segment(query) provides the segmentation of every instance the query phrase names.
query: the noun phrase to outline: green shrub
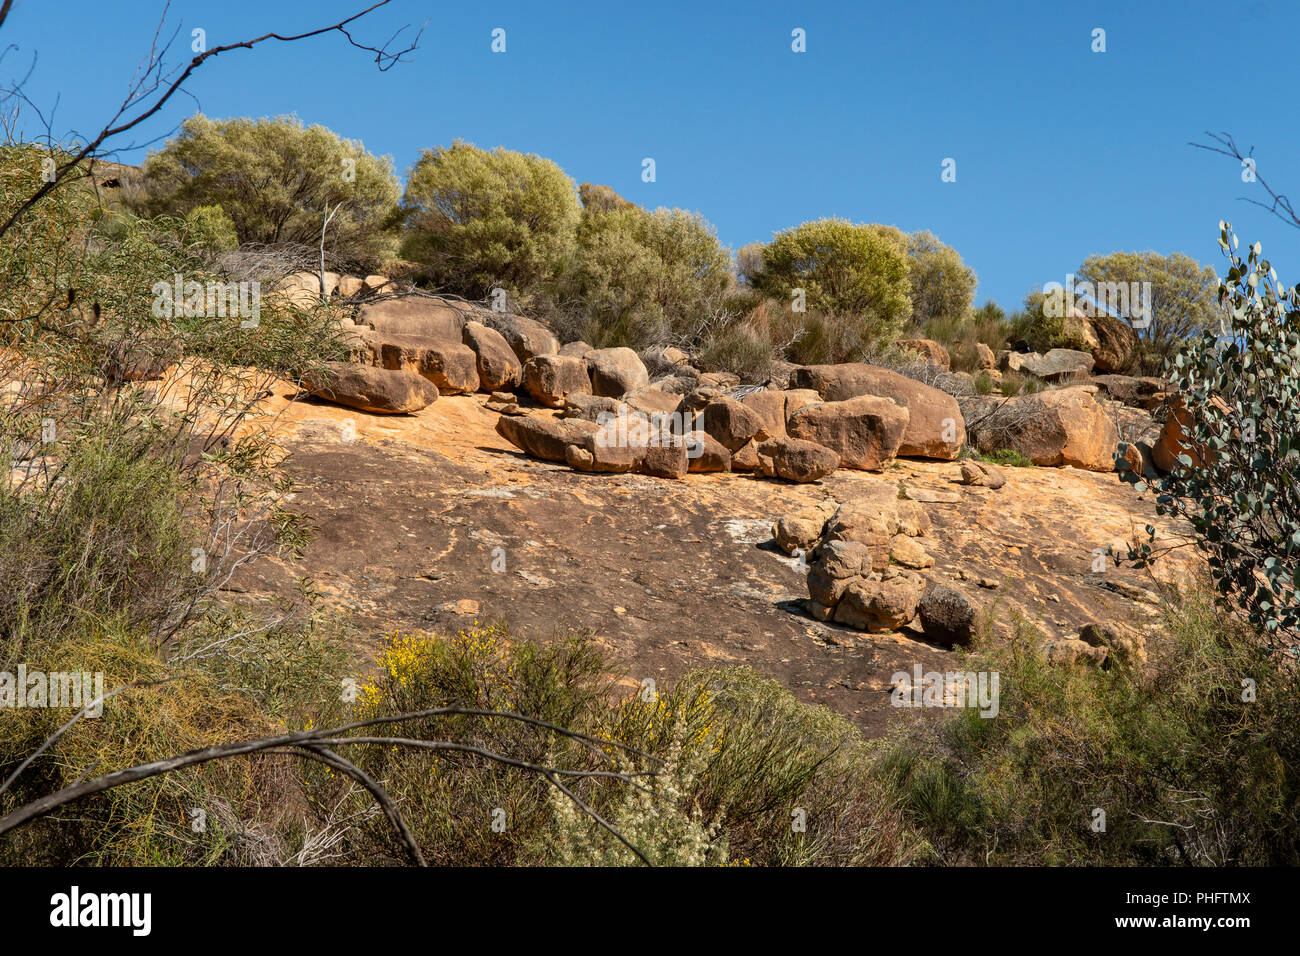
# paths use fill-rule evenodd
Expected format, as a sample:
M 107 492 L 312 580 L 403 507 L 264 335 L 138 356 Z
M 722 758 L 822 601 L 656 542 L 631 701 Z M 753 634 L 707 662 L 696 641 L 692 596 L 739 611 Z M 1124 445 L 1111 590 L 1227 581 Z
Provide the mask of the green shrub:
M 804 289 L 807 309 L 850 316 L 859 324 L 862 338 L 874 344 L 890 342 L 910 319 L 912 310 L 907 256 L 895 243 L 870 226 L 856 225 L 842 219 L 826 219 L 807 223 L 778 234 L 763 251 L 762 268 L 750 279 L 753 286 L 771 297 L 790 303 L 795 290 Z
M 593 202 L 584 209 L 577 231 L 576 246 L 551 290 L 547 317 L 566 340 L 582 339 L 597 347 L 627 346 L 638 350 L 676 342 L 698 349 L 712 320 L 725 329 L 739 319 L 741 312 L 727 308 L 724 300 L 733 283 L 731 254 L 719 242 L 712 226 L 698 214 L 676 209 L 648 211 L 611 194 L 598 203 L 588 189 Z
M 1300 714 L 1295 673 L 1261 656 L 1257 634 L 1216 609 L 1211 597 L 1197 593 L 1169 605 L 1163 621 L 1171 636 L 1152 667 L 1118 666 L 1105 670 L 1047 665 L 1038 648 L 1042 635 L 1023 621 L 1010 643 L 978 652 L 960 666 L 964 670 L 994 670 L 1000 672 L 1000 708 L 997 718 L 986 719 L 970 708 L 929 727 L 914 722 L 896 736 L 878 766 L 910 823 L 926 836 L 943 863 L 1010 865 L 1295 864 L 1300 858 L 1300 786 L 1295 721 Z M 1245 679 L 1257 682 L 1259 698 L 1246 703 L 1242 688 Z M 1105 832 L 1092 829 L 1098 808 L 1105 813 Z
M 141 183 L 145 194 L 133 203 L 136 213 L 183 217 L 219 205 L 241 243 L 292 243 L 318 247 L 327 204 L 332 212 L 327 235 L 327 251 L 346 261 L 354 261 L 366 268 L 377 268 L 395 252 L 393 228 L 400 188 L 390 159 L 371 156 L 360 142 L 346 140 L 321 125 L 306 127 L 295 117 L 213 120 L 199 113 L 183 122 L 180 134 L 145 161 Z
M 580 210 L 574 183 L 556 163 L 533 154 L 524 154 L 499 147 L 488 152 L 458 140 L 450 146 L 425 150 L 410 171 L 403 203 L 406 231 L 402 255 L 419 264 L 424 281 L 436 288 L 478 300 L 486 297 L 499 286 L 526 306 L 547 281 L 552 280 L 573 249 Z
M 1300 287 L 1284 289 L 1257 242 L 1243 258 L 1236 253 L 1238 241 L 1228 224 L 1221 224 L 1220 242 L 1231 265 L 1218 293 L 1224 317 L 1219 328 L 1207 329 L 1175 355 L 1166 372 L 1182 398 L 1186 412 L 1179 412 L 1185 440 L 1172 472 L 1153 481 L 1159 514 L 1172 514 L 1189 521 L 1219 590 L 1268 634 L 1285 642 L 1300 633 L 1300 426 Z M 1153 558 L 1154 528 L 1148 527 L 1150 538 L 1130 554 L 1144 564 Z M 1147 481 L 1129 472 L 1124 479 L 1144 491 Z

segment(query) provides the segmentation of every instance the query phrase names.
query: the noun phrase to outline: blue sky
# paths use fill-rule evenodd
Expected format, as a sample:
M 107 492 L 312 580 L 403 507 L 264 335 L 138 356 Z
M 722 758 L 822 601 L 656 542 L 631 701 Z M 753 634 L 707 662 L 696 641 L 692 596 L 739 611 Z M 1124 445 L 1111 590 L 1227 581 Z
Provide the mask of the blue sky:
M 1228 130 L 1246 147 L 1254 144 L 1262 176 L 1300 198 L 1300 127 L 1296 114 L 1300 60 L 1294 54 L 1300 8 L 1295 2 L 927 2 L 571 2 L 435 4 L 421 0 L 396 0 L 357 25 L 358 38 L 381 41 L 403 24 L 430 22 L 412 61 L 383 74 L 338 36 L 214 57 L 135 141 L 165 135 L 197 108 L 214 117 L 296 114 L 390 156 L 403 176 L 421 149 L 462 138 L 483 147 L 501 145 L 553 158 L 577 181 L 606 183 L 634 202 L 699 210 L 733 249 L 809 219 L 831 215 L 931 231 L 959 250 L 980 279 L 978 296 L 1016 307 L 1029 287 L 1059 280 L 1090 254 L 1139 249 L 1185 252 L 1218 269 L 1217 221 L 1230 218 L 1244 242 L 1260 240 L 1288 283 L 1300 279 L 1300 234 L 1238 198 L 1264 195 L 1231 160 L 1187 146 L 1208 130 Z M 20 0 L 0 38 L 21 48 L 3 63 L 10 74 L 39 56 L 27 92 L 44 109 L 55 105 L 55 132 L 94 131 L 120 104 L 162 12 L 162 2 Z M 364 8 L 368 0 L 314 0 L 310 3 L 174 0 L 169 23 L 184 26 L 170 63 L 188 59 L 190 29 L 202 27 L 211 46 L 268 32 L 301 32 Z M 791 30 L 806 30 L 807 53 L 791 52 Z M 491 30 L 506 29 L 506 53 L 491 52 Z M 656 159 L 657 182 L 640 180 L 644 157 Z M 957 182 L 941 182 L 943 159 L 956 159 Z M 1092 30 L 1106 29 L 1106 53 L 1092 53 Z M 139 163 L 141 148 L 117 157 Z

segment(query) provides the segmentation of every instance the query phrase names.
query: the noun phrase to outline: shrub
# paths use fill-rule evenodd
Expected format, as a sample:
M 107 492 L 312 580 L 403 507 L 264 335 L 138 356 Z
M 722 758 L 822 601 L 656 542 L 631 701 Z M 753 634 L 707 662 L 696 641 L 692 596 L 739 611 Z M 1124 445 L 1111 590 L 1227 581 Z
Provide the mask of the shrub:
M 852 316 L 861 327 L 861 337 L 876 344 L 891 341 L 910 318 L 912 309 L 907 259 L 894 242 L 871 227 L 833 218 L 810 222 L 778 234 L 763 251 L 763 267 L 750 279 L 755 288 L 777 299 L 790 303 L 794 290 L 804 289 L 808 309 Z
M 701 346 L 707 325 L 731 325 L 742 314 L 726 307 L 724 299 L 734 282 L 730 252 L 720 244 L 712 226 L 698 214 L 676 209 L 648 211 L 622 200 L 611 192 L 584 208 L 574 251 L 552 289 L 551 323 L 569 339 L 582 339 L 598 347 L 627 346 L 639 350 L 658 345 L 679 344 L 692 349 Z
M 1116 666 L 1106 670 L 1048 665 L 1038 648 L 1043 636 L 1022 620 L 1009 643 L 978 652 L 960 666 L 964 670 L 994 670 L 1000 673 L 1000 710 L 993 720 L 966 708 L 931 729 L 914 723 L 896 736 L 877 764 L 910 823 L 926 835 L 942 863 L 1010 865 L 1291 864 L 1300 859 L 1300 781 L 1295 774 L 1297 739 L 1292 731 L 1300 709 L 1294 670 L 1278 667 L 1259 653 L 1257 633 L 1216 610 L 1211 595 L 1195 591 L 1166 605 L 1163 624 L 1170 636 L 1154 667 Z M 1242 682 L 1247 677 L 1268 690 L 1252 702 L 1243 701 Z M 1105 832 L 1092 830 L 1095 808 L 1105 812 Z
M 423 279 L 436 288 L 475 299 L 485 298 L 495 286 L 504 289 L 525 306 L 555 274 L 573 249 L 580 210 L 574 182 L 553 162 L 533 154 L 525 154 L 498 147 L 488 152 L 458 140 L 450 146 L 425 150 L 410 171 L 403 203 L 407 231 L 402 255 L 419 264 Z
M 1205 330 L 1175 355 L 1166 372 L 1184 399 L 1184 443 L 1171 473 L 1152 482 L 1157 495 L 1157 513 L 1184 517 L 1193 527 L 1196 546 L 1206 554 L 1216 585 L 1249 619 L 1275 638 L 1296 634 L 1300 627 L 1300 412 L 1300 286 L 1284 289 L 1257 242 L 1244 258 L 1235 253 L 1239 242 L 1228 224 L 1221 224 L 1220 243 L 1231 266 L 1219 289 L 1223 325 Z M 1149 538 L 1129 555 L 1144 564 L 1153 559 L 1154 530 L 1148 526 Z M 1147 482 L 1126 472 L 1124 478 L 1142 491 Z

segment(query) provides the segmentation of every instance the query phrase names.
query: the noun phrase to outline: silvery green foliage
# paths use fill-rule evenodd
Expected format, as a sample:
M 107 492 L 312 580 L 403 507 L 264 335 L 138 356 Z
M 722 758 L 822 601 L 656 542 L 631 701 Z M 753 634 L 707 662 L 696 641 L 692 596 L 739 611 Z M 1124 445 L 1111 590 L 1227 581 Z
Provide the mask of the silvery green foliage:
M 1192 524 L 1219 590 L 1272 637 L 1295 636 L 1300 630 L 1300 436 L 1300 285 L 1285 289 L 1257 242 L 1241 258 L 1231 224 L 1221 223 L 1220 244 L 1231 267 L 1219 284 L 1220 328 L 1208 329 L 1192 340 L 1170 361 L 1166 372 L 1182 395 L 1191 420 L 1185 423 L 1185 445 L 1171 474 L 1150 483 L 1157 494 L 1157 513 L 1182 516 Z M 1129 556 L 1148 562 L 1152 556 L 1150 544 L 1142 544 Z M 1146 483 L 1129 471 L 1124 477 L 1143 491 Z

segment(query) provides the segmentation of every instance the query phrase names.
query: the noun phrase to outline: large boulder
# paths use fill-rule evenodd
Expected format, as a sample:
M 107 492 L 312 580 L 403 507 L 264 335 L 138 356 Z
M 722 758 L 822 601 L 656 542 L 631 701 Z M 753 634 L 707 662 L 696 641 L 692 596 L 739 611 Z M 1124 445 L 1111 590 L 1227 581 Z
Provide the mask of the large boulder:
M 563 345 L 558 351 L 559 355 L 570 357 L 582 358 L 593 350 L 592 346 L 584 341 L 580 340 Z
M 908 420 L 897 454 L 901 456 L 925 457 L 946 460 L 955 460 L 966 441 L 965 423 L 956 399 L 947 393 L 887 369 L 863 363 L 847 363 L 838 365 L 808 366 L 795 370 L 791 383 L 797 388 L 814 390 L 829 403 L 865 395 L 883 397 L 908 410 Z
M 782 390 L 769 388 L 753 392 L 740 399 L 741 403 L 756 414 L 762 425 L 762 430 L 770 439 L 786 435 L 787 393 Z
M 922 628 L 928 638 L 935 642 L 948 647 L 969 645 L 975 633 L 976 617 L 975 607 L 963 593 L 947 586 L 935 584 L 928 588 L 919 602 L 918 611 Z
M 594 349 L 584 357 L 591 372 L 592 392 L 598 396 L 620 398 L 629 392 L 649 385 L 649 376 L 645 366 L 635 351 L 626 347 Z
M 325 363 L 329 372 L 318 382 L 304 384 L 312 394 L 338 404 L 363 411 L 394 414 L 416 412 L 426 407 L 438 398 L 438 388 L 431 382 L 413 371 L 384 369 L 374 366 L 340 362 Z
M 815 481 L 830 474 L 839 466 L 839 456 L 837 452 L 813 442 L 787 437 L 772 438 L 759 445 L 757 451 L 760 472 L 769 477 L 777 477 L 791 482 L 806 483 Z
M 396 335 L 413 336 L 440 343 L 453 344 L 462 342 L 465 317 L 461 309 L 441 299 L 423 296 L 404 296 L 379 301 L 361 306 L 355 320 L 357 325 L 366 326 L 376 331 Z
M 596 423 L 578 419 L 556 419 L 545 417 L 521 416 L 503 416 L 497 418 L 496 431 L 516 447 L 533 457 L 551 461 L 566 462 L 566 448 L 572 445 L 583 445 L 587 437 L 595 435 L 598 429 Z
M 948 351 L 938 342 L 930 339 L 920 338 L 913 339 L 900 339 L 897 344 L 902 347 L 918 354 L 922 361 L 946 371 L 951 369 L 951 360 Z
M 546 354 L 529 358 L 523 368 L 523 384 L 530 395 L 541 404 L 555 408 L 563 408 L 567 397 L 573 394 L 590 394 L 591 384 L 585 362 L 580 358 Z
M 788 436 L 824 446 L 836 452 L 843 467 L 867 470 L 881 470 L 886 463 L 897 455 L 908 421 L 908 409 L 888 399 L 868 394 L 844 401 L 829 401 L 822 404 L 804 407 L 791 416 L 787 424 Z
M 465 323 L 463 331 L 463 343 L 474 351 L 481 390 L 487 392 L 512 389 L 520 383 L 522 367 L 516 355 L 500 333 L 478 322 L 470 321 Z
M 480 383 L 475 352 L 463 344 L 428 340 L 418 336 L 394 334 L 367 329 L 361 333 L 375 365 L 386 369 L 412 371 L 433 382 L 441 394 L 459 394 L 476 391 Z
M 731 452 L 737 451 L 752 439 L 762 440 L 770 436 L 764 431 L 764 419 L 746 404 L 726 396 L 716 396 L 704 406 L 702 419 L 703 429 Z
M 1105 472 L 1114 470 L 1114 457 L 1118 442 L 1118 433 L 1115 424 L 1093 397 L 1092 388 L 1076 386 L 1008 399 L 991 415 L 980 423 L 974 436 L 976 447 L 986 455 L 1010 448 L 1039 466 L 1071 466 L 1092 471 Z
M 885 633 L 898 630 L 908 624 L 915 618 L 924 587 L 923 578 L 909 574 L 900 574 L 891 578 L 878 581 L 858 578 L 850 583 L 836 606 L 834 620 L 839 623 L 873 633 Z
M 548 327 L 538 321 L 514 314 L 491 311 L 486 311 L 481 314 L 481 322 L 500 333 L 522 364 L 537 356 L 557 354 L 561 344 Z
M 689 464 L 689 473 L 731 472 L 731 452 L 704 431 L 692 431 L 685 435 Z
M 1138 338 L 1136 333 L 1126 321 L 1103 312 L 1088 318 L 1097 344 L 1091 348 L 1095 369 L 1104 373 L 1124 373 L 1132 366 L 1138 344 Z
M 641 467 L 643 473 L 651 476 L 675 479 L 684 478 L 689 470 L 688 446 L 684 437 L 679 435 L 663 435 L 660 440 L 645 447 Z
M 592 434 L 584 435 L 578 443 L 566 445 L 565 460 L 573 469 L 586 472 L 623 473 L 639 470 L 644 456 L 644 447 L 625 442 L 611 441 L 607 429 L 602 429 Z
M 1008 352 L 1003 355 L 1003 371 L 1023 372 L 1053 383 L 1068 383 L 1085 379 L 1091 372 L 1095 363 L 1093 356 L 1087 352 L 1071 349 L 1058 348 L 1049 350 L 1046 354 Z

